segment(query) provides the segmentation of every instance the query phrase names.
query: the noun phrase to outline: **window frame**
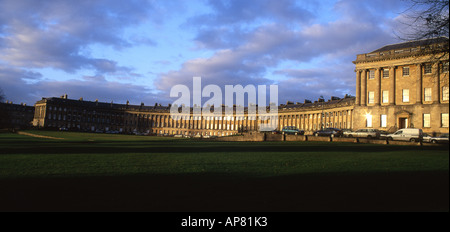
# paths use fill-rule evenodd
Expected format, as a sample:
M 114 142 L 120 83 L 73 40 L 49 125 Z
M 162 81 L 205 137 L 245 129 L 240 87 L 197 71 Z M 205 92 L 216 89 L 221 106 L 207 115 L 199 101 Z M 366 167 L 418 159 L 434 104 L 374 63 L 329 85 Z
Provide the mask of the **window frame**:
M 368 91 L 368 104 L 374 104 L 375 96 L 375 92 L 373 91 Z
M 445 101 L 449 101 L 449 86 L 443 86 L 442 89 L 442 100 Z
M 387 79 L 388 77 L 389 79 L 389 69 L 383 69 L 383 78 Z
M 375 70 L 371 69 L 370 68 L 368 75 L 368 79 L 370 80 L 375 79 Z
M 423 128 L 430 128 L 431 126 L 431 114 L 427 113 L 424 113 L 423 116 Z
M 383 115 L 383 113 L 380 117 L 380 127 L 385 128 L 387 127 L 387 115 Z
M 442 67 L 442 71 L 441 69 L 442 73 L 448 73 L 449 71 L 449 62 L 447 61 L 448 62 L 443 62 Z
M 402 102 L 406 103 L 410 102 L 409 96 L 410 97 L 409 93 L 409 89 L 402 89 Z M 407 93 L 407 95 L 404 94 Z
M 432 88 L 424 88 L 424 101 L 430 102 L 431 100 L 432 102 Z
M 382 103 L 389 103 L 389 91 L 387 90 L 383 90 L 382 93 Z
M 410 67 L 408 66 L 404 66 L 406 67 L 402 67 L 402 76 L 409 76 L 410 74 Z
M 371 115 L 367 115 L 366 118 L 366 127 L 371 128 L 373 127 L 373 116 Z
M 448 123 L 449 125 L 449 116 L 448 118 L 449 114 L 447 113 L 441 113 L 441 127 L 443 128 L 447 128 L 449 127 Z
M 424 69 L 423 73 L 426 74 L 432 74 L 432 64 L 428 63 L 426 64 L 424 64 Z

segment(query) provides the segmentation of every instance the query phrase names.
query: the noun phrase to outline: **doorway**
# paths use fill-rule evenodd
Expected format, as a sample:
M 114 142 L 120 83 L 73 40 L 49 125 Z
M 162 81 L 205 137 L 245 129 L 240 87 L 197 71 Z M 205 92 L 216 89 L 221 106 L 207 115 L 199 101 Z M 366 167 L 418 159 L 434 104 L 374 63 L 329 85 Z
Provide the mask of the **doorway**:
M 399 118 L 399 129 L 408 128 L 408 118 Z

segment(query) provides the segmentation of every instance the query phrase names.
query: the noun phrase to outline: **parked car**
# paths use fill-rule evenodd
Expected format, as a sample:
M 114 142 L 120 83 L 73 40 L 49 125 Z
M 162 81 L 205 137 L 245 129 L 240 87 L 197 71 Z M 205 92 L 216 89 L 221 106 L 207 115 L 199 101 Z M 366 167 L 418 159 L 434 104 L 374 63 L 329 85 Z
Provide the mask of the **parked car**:
M 389 133 L 390 132 L 388 132 L 384 130 L 378 130 L 380 134 L 380 139 L 385 139 Z
M 335 128 L 326 128 L 322 130 L 318 130 L 314 132 L 313 133 L 314 136 L 324 136 L 335 137 L 339 137 L 343 135 L 343 133 L 341 129 Z
M 344 135 L 346 137 L 355 137 L 372 138 L 378 138 L 380 137 L 380 133 L 378 130 L 374 129 L 361 129 L 351 132 L 345 132 Z
M 387 135 L 387 139 L 390 140 L 394 140 L 407 141 L 416 142 L 421 141 L 423 137 L 423 133 L 422 129 L 412 128 L 403 128 L 405 129 L 401 129 L 392 134 Z
M 449 135 L 450 134 L 446 133 L 444 134 L 443 134 L 438 137 L 431 137 L 430 140 L 431 143 L 449 143 Z
M 432 136 L 428 135 L 430 134 L 424 133 L 423 132 L 423 136 L 422 141 L 425 142 L 431 142 L 431 140 Z
M 281 132 L 277 130 L 275 130 L 270 133 L 274 134 L 281 134 Z
M 282 133 L 285 134 L 303 135 L 305 134 L 304 130 L 299 130 L 297 127 L 293 126 L 286 126 L 282 129 Z

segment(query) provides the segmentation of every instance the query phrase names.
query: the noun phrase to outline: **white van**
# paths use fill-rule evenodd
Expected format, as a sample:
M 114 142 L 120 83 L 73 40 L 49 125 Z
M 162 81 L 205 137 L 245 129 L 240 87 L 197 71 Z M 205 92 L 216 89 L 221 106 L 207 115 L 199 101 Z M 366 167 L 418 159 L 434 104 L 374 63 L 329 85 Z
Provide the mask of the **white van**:
M 405 141 L 418 142 L 422 140 L 423 138 L 423 134 L 422 129 L 412 128 L 404 128 L 406 129 L 401 129 L 392 134 L 390 134 L 386 136 L 388 140 L 398 140 Z

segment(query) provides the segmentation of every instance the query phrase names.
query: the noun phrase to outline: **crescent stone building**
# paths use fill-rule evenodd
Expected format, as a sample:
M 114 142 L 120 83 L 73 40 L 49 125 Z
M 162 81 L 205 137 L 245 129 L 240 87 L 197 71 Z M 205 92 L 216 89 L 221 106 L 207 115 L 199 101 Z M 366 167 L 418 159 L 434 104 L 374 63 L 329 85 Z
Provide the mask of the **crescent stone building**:
M 431 134 L 448 133 L 449 95 L 449 40 L 447 36 L 438 38 L 388 45 L 369 53 L 358 55 L 354 62 L 356 75 L 356 95 L 354 112 L 358 119 L 354 121 L 353 128 L 371 127 L 393 131 L 397 129 L 410 127 L 421 128 L 425 132 Z
M 448 133 L 449 95 L 449 75 L 448 36 L 439 38 L 401 43 L 385 46 L 372 52 L 357 55 L 355 62 L 356 84 L 356 96 L 334 97 L 326 101 L 322 99 L 313 102 L 306 99 L 303 103 L 288 102 L 278 106 L 278 129 L 288 126 L 294 126 L 310 134 L 316 130 L 328 127 L 347 129 L 373 128 L 393 132 L 401 128 L 413 127 L 423 129 L 425 133 L 436 134 Z M 247 131 L 258 131 L 263 122 L 258 116 L 249 116 L 246 111 L 243 116 L 195 116 L 191 113 L 188 117 L 174 118 L 170 117 L 170 106 L 162 106 L 158 104 L 152 106 L 109 103 L 94 101 L 72 100 L 65 95 L 60 97 L 43 98 L 35 104 L 33 126 L 47 128 L 64 128 L 85 131 L 112 131 L 126 133 L 147 133 L 171 135 L 180 135 L 225 136 Z

